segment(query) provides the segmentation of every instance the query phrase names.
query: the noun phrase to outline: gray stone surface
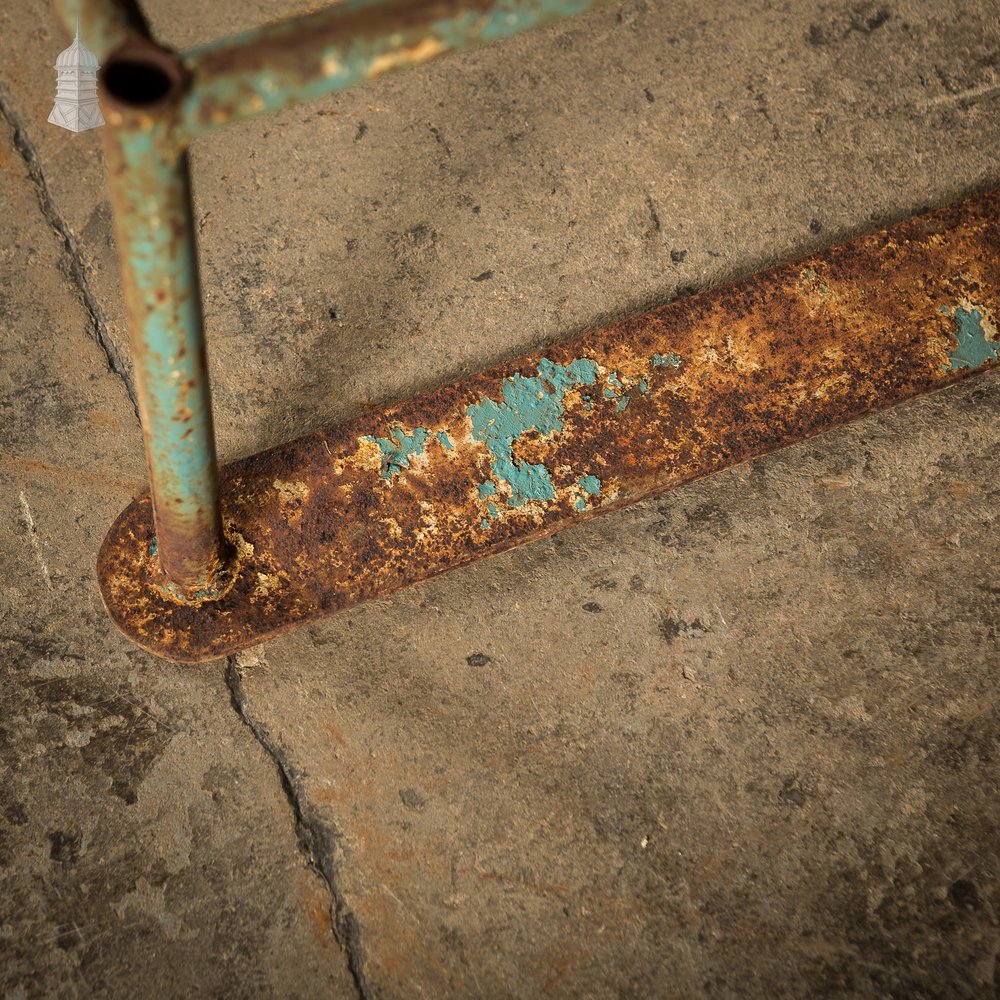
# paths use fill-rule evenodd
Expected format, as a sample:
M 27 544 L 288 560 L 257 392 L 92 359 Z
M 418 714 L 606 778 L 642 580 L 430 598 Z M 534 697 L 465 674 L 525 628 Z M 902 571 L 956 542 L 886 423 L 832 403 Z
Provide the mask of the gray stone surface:
M 19 153 L 5 140 L 3 226 L 5 275 L 0 550 L 4 795 L 0 961 L 5 989 L 59 993 L 183 992 L 196 980 L 209 995 L 527 996 L 989 996 L 999 986 L 997 526 L 998 378 L 987 377 L 344 615 L 205 670 L 171 668 L 133 650 L 104 620 L 93 585 L 93 558 L 106 524 L 143 483 L 142 452 L 129 402 L 106 357 L 127 372 L 128 354 L 97 132 L 75 136 L 44 125 L 60 36 L 41 0 L 0 11 L 3 102 L 35 150 L 51 199 L 42 213 Z M 231 458 L 657 302 L 819 247 L 1000 182 L 1000 6 L 993 0 L 948 3 L 629 2 L 573 22 L 229 130 L 198 144 L 193 161 L 221 448 Z M 183 46 L 286 13 L 285 2 L 157 0 L 146 5 L 164 40 Z M 77 266 L 68 273 L 54 221 L 72 235 Z

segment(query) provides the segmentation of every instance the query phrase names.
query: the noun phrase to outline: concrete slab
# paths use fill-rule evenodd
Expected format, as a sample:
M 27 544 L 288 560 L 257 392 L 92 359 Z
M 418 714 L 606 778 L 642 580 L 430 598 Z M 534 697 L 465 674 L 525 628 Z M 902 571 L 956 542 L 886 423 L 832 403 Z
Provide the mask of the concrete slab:
M 239 712 L 284 774 L 308 850 L 336 894 L 331 903 L 362 995 L 374 996 L 977 996 L 997 987 L 997 673 L 997 377 L 982 380 L 362 609 L 202 673 L 155 666 L 110 633 L 90 595 L 86 544 L 53 535 L 66 503 L 28 493 L 40 537 L 73 552 L 75 632 L 50 604 L 22 514 L 13 506 L 0 536 L 35 577 L 9 597 L 21 629 L 132 667 L 128 682 L 179 692 L 205 761 L 217 753 L 227 708 L 222 669 Z M 195 181 L 222 455 L 231 458 L 656 303 L 1000 183 L 1000 14 L 994 0 L 962 0 L 943 9 L 918 2 L 628 2 L 574 22 L 236 128 L 195 147 Z M 41 0 L 0 14 L 7 104 L 37 148 L 56 211 L 74 237 L 110 353 L 128 362 L 97 135 L 48 130 L 49 59 L 62 43 Z M 107 470 L 116 490 L 94 487 L 75 507 L 95 552 L 103 527 L 143 480 L 138 437 L 84 433 L 81 396 L 62 409 L 45 401 L 17 432 L 29 461 L 60 433 L 66 468 Z M 287 12 L 286 4 L 158 0 L 147 7 L 166 41 L 183 46 Z M 306 956 L 285 976 L 250 921 L 226 931 L 260 972 L 222 982 L 252 996 L 324 991 L 344 969 Z M 216 845 L 248 828 L 237 806 L 201 816 Z M 171 778 L 189 773 L 172 757 L 136 782 L 137 806 Z M 232 851 L 270 859 L 273 891 L 292 892 L 285 846 L 257 855 L 238 841 Z M 115 913 L 104 930 L 124 969 L 135 959 L 126 918 Z M 169 874 L 164 886 L 206 916 L 214 905 L 201 886 Z M 231 715 L 233 763 L 268 767 Z M 309 943 L 300 910 L 289 903 L 281 942 Z M 172 857 L 168 834 L 148 825 L 136 833 L 156 856 Z M 21 970 L 56 953 L 43 937 L 24 946 Z M 53 862 L 18 847 L 26 880 Z M 16 759 L 27 755 L 35 724 L 26 713 Z M 88 808 L 68 797 L 65 826 Z
M 332 932 L 330 891 L 313 867 L 274 764 L 234 710 L 221 673 L 173 670 L 121 642 L 103 612 L 93 576 L 94 553 L 109 519 L 144 483 L 134 472 L 143 459 L 137 420 L 120 378 L 109 371 L 56 216 L 21 154 L 6 123 L 0 123 L 0 245 L 0 647 L 0 995 L 10 998 L 44 996 L 344 996 L 356 993 L 345 955 Z

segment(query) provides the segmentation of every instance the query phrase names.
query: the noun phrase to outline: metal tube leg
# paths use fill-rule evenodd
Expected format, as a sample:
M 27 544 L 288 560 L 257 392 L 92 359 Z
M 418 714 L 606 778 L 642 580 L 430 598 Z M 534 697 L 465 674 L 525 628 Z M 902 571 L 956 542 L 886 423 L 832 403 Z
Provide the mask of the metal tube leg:
M 216 456 L 186 153 L 175 151 L 155 120 L 150 116 L 143 125 L 106 129 L 106 149 L 132 346 L 136 384 L 155 509 L 156 541 L 160 563 L 178 599 L 198 600 L 211 595 L 224 558 Z

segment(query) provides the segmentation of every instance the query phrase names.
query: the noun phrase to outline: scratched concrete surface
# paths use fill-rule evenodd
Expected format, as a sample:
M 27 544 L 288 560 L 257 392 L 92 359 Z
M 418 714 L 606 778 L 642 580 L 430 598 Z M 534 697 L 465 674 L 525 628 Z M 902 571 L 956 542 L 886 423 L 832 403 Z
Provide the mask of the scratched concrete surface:
M 6 995 L 463 996 L 989 996 L 999 988 L 998 468 L 1000 379 L 989 376 L 273 642 L 228 664 L 176 669 L 135 651 L 103 619 L 91 572 L 101 533 L 144 480 L 98 136 L 47 127 L 53 57 L 64 41 L 41 0 L 0 10 L 2 132 L 0 443 L 0 760 L 0 986 Z M 231 458 L 627 313 L 1000 183 L 1000 6 L 995 2 L 629 2 L 574 22 L 211 137 L 195 149 L 196 188 L 222 454 Z M 286 13 L 285 2 L 157 0 L 147 6 L 166 41 L 182 46 Z

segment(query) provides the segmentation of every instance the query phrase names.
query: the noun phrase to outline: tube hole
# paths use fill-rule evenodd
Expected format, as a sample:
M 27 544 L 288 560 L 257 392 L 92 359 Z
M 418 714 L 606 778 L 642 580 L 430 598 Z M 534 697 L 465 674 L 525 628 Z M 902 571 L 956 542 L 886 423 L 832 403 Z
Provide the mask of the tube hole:
M 121 104 L 136 107 L 145 107 L 160 102 L 169 94 L 175 82 L 173 77 L 163 67 L 151 62 L 125 58 L 120 58 L 106 65 L 102 74 L 104 86 L 109 95 Z

